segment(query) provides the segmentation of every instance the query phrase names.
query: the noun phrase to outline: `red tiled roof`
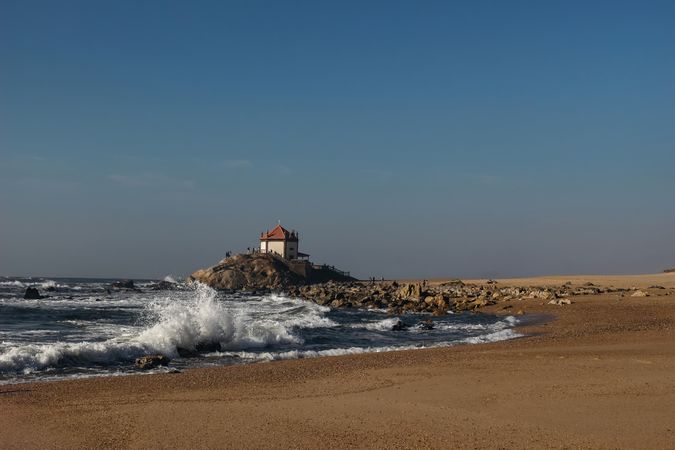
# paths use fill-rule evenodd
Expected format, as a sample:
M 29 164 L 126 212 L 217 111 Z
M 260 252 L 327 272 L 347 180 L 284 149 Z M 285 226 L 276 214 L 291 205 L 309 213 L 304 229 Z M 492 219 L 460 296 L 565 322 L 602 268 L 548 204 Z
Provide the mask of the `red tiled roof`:
M 279 224 L 273 230 L 262 233 L 260 239 L 263 240 L 279 240 L 296 241 L 298 240 L 297 233 L 291 232 L 284 228 Z

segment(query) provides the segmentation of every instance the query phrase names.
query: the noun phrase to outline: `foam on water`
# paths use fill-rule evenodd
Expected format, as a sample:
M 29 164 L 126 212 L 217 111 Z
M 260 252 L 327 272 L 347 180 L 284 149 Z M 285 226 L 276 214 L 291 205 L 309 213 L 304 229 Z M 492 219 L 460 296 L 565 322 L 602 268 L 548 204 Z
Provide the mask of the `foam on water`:
M 354 328 L 363 328 L 368 330 L 383 331 L 391 331 L 393 326 L 399 322 L 399 318 L 395 317 L 381 320 L 352 324 L 351 327 Z
M 105 281 L 3 279 L 0 301 L 0 384 L 33 379 L 109 375 L 134 372 L 133 359 L 146 354 L 163 354 L 172 358 L 172 365 L 180 368 L 209 365 L 354 354 L 491 342 L 521 336 L 511 328 L 519 322 L 513 317 L 500 318 L 476 315 L 452 315 L 433 319 L 434 328 L 430 330 L 414 324 L 431 317 L 427 315 L 408 315 L 401 318 L 410 327 L 402 331 L 392 331 L 399 319 L 379 311 L 337 310 L 282 295 L 246 296 L 220 294 L 207 286 L 178 284 L 176 289 L 165 291 L 110 291 Z M 24 282 L 57 288 L 48 299 L 24 300 L 21 296 Z M 199 354 L 197 350 L 213 348 L 220 350 Z
M 232 310 L 223 303 L 215 301 L 216 291 L 202 284 L 196 285 L 193 296 L 183 301 L 155 302 L 148 305 L 148 326 L 136 334 L 123 333 L 119 336 L 100 342 L 37 344 L 22 345 L 2 349 L 0 356 L 0 371 L 11 371 L 27 373 L 49 367 L 77 366 L 90 364 L 107 365 L 128 362 L 139 356 L 150 353 L 159 353 L 178 358 L 178 349 L 195 350 L 201 343 L 219 343 L 222 349 L 233 350 L 249 349 L 284 343 L 301 343 L 301 339 L 293 334 L 290 326 L 271 320 L 253 320 L 242 311 Z

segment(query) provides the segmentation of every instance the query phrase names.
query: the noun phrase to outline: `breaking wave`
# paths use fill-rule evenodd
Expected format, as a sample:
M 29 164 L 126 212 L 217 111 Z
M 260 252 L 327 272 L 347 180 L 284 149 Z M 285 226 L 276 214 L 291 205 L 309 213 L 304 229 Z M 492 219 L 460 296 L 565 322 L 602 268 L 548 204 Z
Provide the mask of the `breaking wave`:
M 242 308 L 233 308 L 225 303 L 216 301 L 216 291 L 200 283 L 194 289 L 194 295 L 185 301 L 153 302 L 147 306 L 147 326 L 139 332 L 120 336 L 100 342 L 32 344 L 11 347 L 0 354 L 0 371 L 28 373 L 49 367 L 126 364 L 142 354 L 159 353 L 172 357 L 179 357 L 179 351 L 196 351 L 199 345 L 216 344 L 223 350 L 237 351 L 245 349 L 261 348 L 286 343 L 302 344 L 302 339 L 292 332 L 295 326 L 329 325 L 311 309 L 296 318 L 285 322 L 272 319 L 257 319 L 252 317 Z
M 459 314 L 440 317 L 414 315 L 391 317 L 380 311 L 352 310 L 335 310 L 306 301 L 275 294 L 260 296 L 219 293 L 203 284 L 193 284 L 177 290 L 107 291 L 108 282 L 102 280 L 92 281 L 33 279 L 12 280 L 4 279 L 0 285 L 0 340 L 0 384 L 24 380 L 64 378 L 97 375 L 111 375 L 134 372 L 133 359 L 147 354 L 164 354 L 172 359 L 171 365 L 176 368 L 276 360 L 357 354 L 492 342 L 522 336 L 512 329 L 518 322 L 517 318 Z M 36 284 L 44 288 L 56 287 L 49 297 L 36 301 L 22 300 L 24 287 Z M 400 319 L 405 326 L 395 328 Z

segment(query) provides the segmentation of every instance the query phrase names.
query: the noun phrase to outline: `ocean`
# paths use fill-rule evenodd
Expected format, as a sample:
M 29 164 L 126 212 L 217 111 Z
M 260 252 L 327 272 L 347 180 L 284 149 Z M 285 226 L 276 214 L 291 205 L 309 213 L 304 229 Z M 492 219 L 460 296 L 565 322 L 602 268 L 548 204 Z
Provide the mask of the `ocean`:
M 172 289 L 155 290 L 156 282 L 151 280 L 135 280 L 136 290 L 110 290 L 112 279 L 38 278 L 0 277 L 0 384 L 101 376 L 118 376 L 131 374 L 173 371 L 196 367 L 257 363 L 266 361 L 481 343 L 509 339 L 521 336 L 512 328 L 519 323 L 516 317 L 465 313 L 434 317 L 427 314 L 408 314 L 393 318 L 380 310 L 334 309 L 279 294 L 226 294 L 200 284 L 190 285 L 166 278 Z M 150 354 L 162 354 L 172 358 L 169 366 L 144 371 L 135 367 L 135 358 Z M 26 287 L 36 287 L 45 298 L 30 301 L 23 298 Z M 407 327 L 401 330 L 392 330 L 400 319 Z

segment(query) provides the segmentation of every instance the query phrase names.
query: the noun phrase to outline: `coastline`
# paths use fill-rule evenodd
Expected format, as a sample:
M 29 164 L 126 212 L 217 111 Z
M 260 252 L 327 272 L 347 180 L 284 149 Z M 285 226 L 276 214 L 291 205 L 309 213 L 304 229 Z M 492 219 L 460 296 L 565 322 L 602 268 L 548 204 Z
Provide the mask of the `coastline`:
M 519 307 L 529 315 L 542 314 L 555 316 L 553 320 L 517 328 L 530 336 L 500 342 L 429 349 L 278 361 L 248 365 L 193 369 L 180 373 L 84 379 L 0 386 L 0 426 L 3 430 L 2 446 L 8 448 L 66 447 L 70 448 L 101 447 L 235 448 L 324 447 L 594 447 L 662 448 L 675 446 L 675 348 L 675 275 L 658 276 L 665 288 L 643 298 L 610 294 L 575 297 L 572 305 L 551 305 L 536 299 L 518 301 L 510 310 L 499 304 L 484 308 L 482 312 L 510 315 Z M 640 288 L 650 288 L 652 278 L 603 278 L 602 284 L 625 282 Z M 581 277 L 560 277 L 560 283 Z

